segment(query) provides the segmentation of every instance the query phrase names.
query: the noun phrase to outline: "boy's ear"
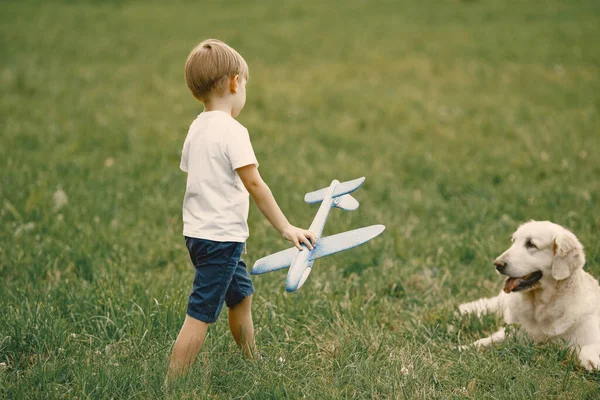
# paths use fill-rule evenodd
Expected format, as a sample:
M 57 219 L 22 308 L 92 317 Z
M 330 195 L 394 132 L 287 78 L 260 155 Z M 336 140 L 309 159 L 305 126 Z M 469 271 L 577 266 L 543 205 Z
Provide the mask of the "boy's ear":
M 235 76 L 230 78 L 230 88 L 229 88 L 231 93 L 237 93 L 238 86 L 239 82 L 239 75 L 235 75 Z

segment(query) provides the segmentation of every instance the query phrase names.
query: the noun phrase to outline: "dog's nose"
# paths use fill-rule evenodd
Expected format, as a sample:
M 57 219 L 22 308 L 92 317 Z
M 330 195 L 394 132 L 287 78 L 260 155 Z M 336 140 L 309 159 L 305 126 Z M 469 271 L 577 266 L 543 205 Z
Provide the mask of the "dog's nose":
M 494 263 L 495 266 L 497 271 L 500 273 L 501 273 L 505 270 L 506 266 L 506 262 L 499 260 L 495 260 Z

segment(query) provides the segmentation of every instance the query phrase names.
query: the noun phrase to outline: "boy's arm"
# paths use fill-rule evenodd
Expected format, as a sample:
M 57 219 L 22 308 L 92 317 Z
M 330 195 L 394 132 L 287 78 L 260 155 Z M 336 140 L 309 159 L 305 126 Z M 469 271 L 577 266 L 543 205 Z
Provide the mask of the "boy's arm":
M 292 242 L 298 249 L 302 250 L 301 244 L 304 243 L 311 251 L 316 241 L 315 235 L 310 231 L 298 228 L 290 224 L 278 205 L 270 189 L 262 179 L 255 164 L 251 164 L 236 169 L 237 172 L 246 188 L 261 212 L 273 226 L 281 234 L 283 238 Z

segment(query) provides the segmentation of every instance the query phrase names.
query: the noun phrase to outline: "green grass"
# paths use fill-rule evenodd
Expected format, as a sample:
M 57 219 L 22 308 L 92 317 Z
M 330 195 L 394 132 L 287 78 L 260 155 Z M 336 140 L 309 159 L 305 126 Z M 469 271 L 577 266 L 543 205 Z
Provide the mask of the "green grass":
M 0 23 L 0 362 L 7 364 L 0 374 L 0 398 L 236 398 L 259 399 L 299 398 L 502 399 L 593 399 L 600 394 L 600 378 L 581 369 L 561 344 L 534 345 L 511 334 L 505 343 L 484 351 L 457 352 L 454 348 L 495 330 L 498 320 L 458 319 L 452 314 L 460 302 L 495 294 L 502 285 L 491 265 L 519 224 L 530 219 L 551 220 L 574 230 L 586 248 L 588 272 L 600 277 L 600 158 L 600 7 L 597 1 L 547 1 L 542 5 L 518 2 L 437 0 L 433 2 L 403 1 L 288 2 L 140 2 L 3 2 Z M 249 62 L 248 102 L 239 119 L 249 129 L 262 174 L 291 223 L 308 226 L 317 208 L 302 203 L 304 193 L 328 185 L 332 178 L 343 180 L 366 176 L 366 184 L 355 194 L 362 207 L 354 213 L 331 212 L 325 234 L 383 222 L 388 230 L 365 246 L 318 261 L 308 282 L 297 294 L 284 293 L 285 271 L 255 277 L 254 320 L 265 362 L 247 362 L 233 346 L 224 314 L 213 327 L 192 374 L 166 395 L 162 387 L 170 348 L 182 323 L 193 274 L 181 234 L 181 208 L 186 176 L 177 169 L 187 127 L 201 109 L 184 86 L 183 64 L 191 47 L 206 37 L 217 37 L 233 45 Z M 253 206 L 251 210 L 248 263 L 288 246 Z M 53 198 L 59 187 L 68 195 L 68 205 L 56 210 Z

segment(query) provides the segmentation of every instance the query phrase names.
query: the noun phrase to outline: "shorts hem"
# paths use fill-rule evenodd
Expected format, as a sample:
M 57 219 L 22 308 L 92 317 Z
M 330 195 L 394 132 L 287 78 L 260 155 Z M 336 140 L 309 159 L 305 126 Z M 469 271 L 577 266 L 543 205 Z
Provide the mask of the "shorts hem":
M 254 289 L 252 288 L 249 289 L 244 291 L 240 293 L 240 295 L 233 304 L 226 304 L 228 308 L 232 308 L 239 304 L 240 303 L 246 298 L 253 294 L 254 294 Z
M 209 314 L 203 313 L 199 313 L 188 310 L 187 309 L 186 314 L 195 319 L 205 323 L 210 324 L 216 322 L 218 316 L 210 316 Z

